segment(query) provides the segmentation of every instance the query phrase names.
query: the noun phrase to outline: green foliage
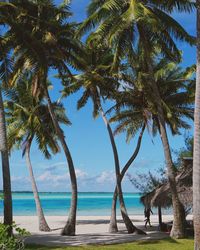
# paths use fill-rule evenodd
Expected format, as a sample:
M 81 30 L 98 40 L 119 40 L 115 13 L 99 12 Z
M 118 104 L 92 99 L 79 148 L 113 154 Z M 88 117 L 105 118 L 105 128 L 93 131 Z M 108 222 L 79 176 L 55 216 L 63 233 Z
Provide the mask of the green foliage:
M 157 106 L 152 95 L 152 89 L 148 86 L 149 77 L 145 65 L 145 61 L 141 54 L 139 46 L 136 54 L 135 52 L 135 58 L 131 58 L 131 63 L 127 63 L 127 68 L 122 70 L 120 77 L 122 84 L 120 90 L 114 97 L 116 104 L 110 111 L 115 111 L 115 112 L 110 121 L 113 122 L 117 122 L 117 126 L 115 130 L 115 134 L 126 132 L 128 141 L 134 136 L 141 124 L 145 124 L 149 132 L 156 136 L 159 131 L 159 127 Z M 153 77 L 155 82 L 158 86 L 161 98 L 165 121 L 170 130 L 173 135 L 182 133 L 181 128 L 188 129 L 190 128 L 189 119 L 193 119 L 194 105 L 194 80 L 193 76 L 195 72 L 195 68 L 182 69 L 179 65 L 174 63 L 169 60 L 165 59 L 160 60 L 158 55 L 152 59 L 152 66 L 154 74 Z
M 175 164 L 176 169 L 180 168 L 182 165 L 182 161 L 184 157 L 193 157 L 193 148 L 194 138 L 190 136 L 189 136 L 185 138 L 185 146 L 178 150 L 174 152 L 176 156 L 176 159 L 174 164 Z
M 189 35 L 180 24 L 175 21 L 170 15 L 172 12 L 177 10 L 181 12 L 190 12 L 195 8 L 195 4 L 188 0 L 170 1 L 170 5 L 167 1 L 158 1 L 152 0 L 148 1 L 116 0 L 109 0 L 99 1 L 91 1 L 91 2 L 88 8 L 88 17 L 80 26 L 78 34 L 82 35 L 92 30 L 88 39 L 88 43 L 92 44 L 97 43 L 95 44 L 107 43 L 114 49 L 115 53 L 113 64 L 117 65 L 122 58 L 128 54 L 133 53 L 133 45 L 138 40 L 145 49 L 145 54 L 149 56 L 151 52 L 159 49 L 163 55 L 174 60 L 180 60 L 180 52 L 176 45 L 175 40 L 185 41 L 191 44 L 194 44 L 195 38 Z
M 13 223 L 12 228 L 16 233 L 16 235 L 12 235 L 10 238 L 8 235 L 8 231 L 10 227 L 10 226 L 5 225 L 1 223 L 0 224 L 0 249 L 3 250 L 21 250 L 25 249 L 24 242 L 24 236 L 26 236 L 30 234 L 24 229 L 19 228 L 15 223 L 14 225 Z
M 131 249 L 138 250 L 188 250 L 193 250 L 193 247 L 194 243 L 192 239 L 176 240 L 174 240 L 170 238 L 162 240 L 139 241 L 132 243 L 114 245 L 98 246 L 97 245 L 93 246 L 65 247 L 53 247 L 37 246 L 31 245 L 33 246 L 27 246 L 26 250 L 31 250 L 35 249 L 40 250 L 123 250 L 133 250 Z
M 80 109 L 84 107 L 91 98 L 93 105 L 93 117 L 95 118 L 98 116 L 101 104 L 101 99 L 105 100 L 110 98 L 112 93 L 119 85 L 118 79 L 111 73 L 111 66 L 113 59 L 113 55 L 112 51 L 108 47 L 99 45 L 100 46 L 93 48 L 88 47 L 90 46 L 85 46 L 83 51 L 84 55 L 80 55 L 78 59 L 79 59 L 79 63 L 78 67 L 79 73 L 73 76 L 73 78 L 67 78 L 66 81 L 68 80 L 68 85 L 64 88 L 62 92 L 62 96 L 65 97 L 77 91 L 81 88 L 83 88 L 83 92 L 77 103 L 77 108 Z
M 11 5 L 5 4 L 0 7 L 0 22 L 7 27 L 4 31 L 3 37 L 5 42 L 5 47 L 8 47 L 8 51 L 5 51 L 5 57 L 7 63 L 8 61 L 6 55 L 11 55 L 14 60 L 12 73 L 9 78 L 9 86 L 15 85 L 17 80 L 26 69 L 33 72 L 34 75 L 37 75 L 38 79 L 32 82 L 35 86 L 35 91 L 43 87 L 47 84 L 44 80 L 50 67 L 58 70 L 59 75 L 70 73 L 69 64 L 74 68 L 77 62 L 75 54 L 80 52 L 80 43 L 78 39 L 74 39 L 74 34 L 76 27 L 76 23 L 69 23 L 68 19 L 72 14 L 68 2 L 70 1 L 63 1 L 61 5 L 57 5 L 52 0 L 38 1 L 23 1 L 13 0 Z M 0 74 L 4 74 L 0 67 Z M 9 74 L 9 67 L 7 71 Z
M 157 174 L 156 175 L 149 171 L 148 173 L 138 174 L 134 177 L 133 177 L 129 174 L 128 173 L 128 177 L 130 181 L 133 185 L 136 188 L 144 194 L 148 193 L 154 190 L 154 189 L 167 181 L 166 179 L 165 172 L 163 168 L 161 168 L 157 170 Z
M 57 137 L 55 133 L 54 126 L 51 119 L 45 99 L 42 92 L 37 96 L 33 96 L 33 87 L 32 82 L 34 78 L 33 74 L 27 73 L 22 76 L 17 82 L 17 86 L 11 89 L 4 91 L 6 97 L 6 101 L 4 102 L 6 113 L 7 126 L 8 136 L 8 146 L 9 150 L 13 149 L 14 147 L 19 148 L 21 147 L 24 155 L 27 145 L 32 143 L 34 137 L 39 149 L 44 155 L 48 160 L 51 156 L 51 152 L 54 154 L 58 153 L 60 149 L 57 141 Z M 59 123 L 70 125 L 70 122 L 65 114 L 65 110 L 62 104 L 53 103 L 53 108 Z

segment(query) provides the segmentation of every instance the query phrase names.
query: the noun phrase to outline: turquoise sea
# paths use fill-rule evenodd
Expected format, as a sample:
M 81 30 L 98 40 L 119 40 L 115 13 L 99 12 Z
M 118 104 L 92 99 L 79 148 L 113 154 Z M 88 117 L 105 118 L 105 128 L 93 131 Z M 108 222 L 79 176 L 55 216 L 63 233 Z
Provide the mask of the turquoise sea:
M 112 200 L 112 193 L 96 192 L 87 192 L 89 193 L 83 192 L 85 193 L 79 193 L 78 198 L 78 215 L 110 215 L 111 206 Z M 55 215 L 67 215 L 69 209 L 70 203 L 70 199 L 71 193 L 40 193 L 40 196 L 43 208 L 46 215 L 54 216 Z M 33 194 L 28 192 L 23 192 L 17 193 L 13 193 L 13 205 L 14 215 L 36 215 L 35 205 L 34 201 Z M 140 193 L 125 193 L 124 196 L 126 204 L 129 214 L 143 214 L 144 209 L 142 204 L 140 202 Z M 3 201 L 0 201 L 0 215 L 4 214 L 3 213 Z M 119 215 L 119 209 L 118 212 Z

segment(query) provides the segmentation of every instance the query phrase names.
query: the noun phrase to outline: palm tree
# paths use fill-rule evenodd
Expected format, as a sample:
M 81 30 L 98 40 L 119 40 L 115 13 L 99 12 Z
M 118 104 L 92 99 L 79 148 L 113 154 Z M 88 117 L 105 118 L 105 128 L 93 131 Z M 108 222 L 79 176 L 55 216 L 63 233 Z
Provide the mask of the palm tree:
M 145 123 L 142 128 L 138 137 L 138 138 L 137 142 L 136 147 L 132 155 L 127 162 L 123 168 L 122 168 L 121 173 L 121 177 L 120 179 L 122 183 L 122 180 L 129 168 L 136 158 L 139 152 L 141 146 L 142 138 L 146 127 Z M 117 186 L 116 186 L 113 194 L 112 205 L 111 209 L 111 213 L 109 227 L 109 232 L 112 233 L 118 232 L 117 222 L 116 213 L 117 200 L 118 194 Z M 134 124 L 134 128 L 132 127 L 133 130 L 135 130 L 135 122 Z M 135 132 L 134 133 L 135 135 Z
M 29 73 L 27 73 L 19 79 L 16 87 L 9 90 L 5 90 L 5 93 L 8 99 L 5 104 L 6 110 L 6 114 L 8 126 L 8 145 L 10 150 L 15 147 L 22 148 L 23 153 L 21 154 L 26 156 L 27 166 L 29 171 L 36 207 L 39 223 L 39 231 L 51 231 L 45 219 L 38 192 L 38 190 L 34 176 L 33 170 L 30 158 L 31 145 L 35 137 L 39 149 L 44 155 L 48 160 L 51 156 L 50 149 L 54 154 L 60 151 L 60 150 L 52 121 L 48 111 L 48 108 L 45 102 L 44 98 L 41 93 L 38 97 L 33 96 L 32 93 L 33 88 L 32 83 L 32 78 L 33 76 Z M 59 122 L 65 124 L 69 124 L 69 120 L 67 118 L 64 113 L 64 108 L 60 105 L 55 103 L 53 104 L 56 115 Z
M 180 53 L 175 43 L 173 38 L 193 44 L 195 40 L 169 15 L 174 10 L 191 12 L 196 4 L 188 0 L 184 1 L 178 0 L 170 1 L 138 1 L 108 0 L 102 1 L 98 0 L 91 3 L 88 9 L 89 18 L 80 26 L 79 35 L 90 29 L 95 28 L 97 29 L 89 36 L 88 41 L 91 44 L 102 43 L 106 43 L 113 47 L 115 51 L 115 55 L 113 63 L 113 70 L 116 70 L 120 60 L 125 56 L 134 56 L 134 52 L 133 48 L 136 42 L 139 42 L 145 61 L 147 73 L 150 73 L 147 88 L 151 89 L 151 92 L 158 111 L 158 117 L 162 143 L 168 172 L 168 177 L 172 194 L 173 211 L 174 217 L 173 226 L 171 232 L 171 237 L 180 238 L 184 237 L 184 223 L 181 215 L 183 208 L 179 200 L 176 188 L 175 180 L 175 176 L 169 143 L 166 130 L 164 115 L 161 103 L 161 99 L 158 87 L 155 83 L 153 78 L 152 55 L 156 50 L 162 51 L 162 54 L 173 60 L 180 60 Z
M 197 71 L 195 99 L 195 122 L 194 143 L 194 151 L 193 156 L 194 154 L 193 169 L 193 218 L 194 222 L 195 240 L 195 244 L 194 248 L 195 250 L 199 250 L 200 248 L 200 228 L 199 224 L 200 218 L 199 213 L 200 215 L 200 201 L 199 197 L 200 189 L 200 159 L 199 155 L 200 149 L 200 0 L 196 0 L 197 12 Z
M 8 84 L 8 78 L 11 72 L 12 68 L 12 62 L 10 58 L 9 57 L 9 47 L 6 47 L 2 38 L 0 40 L 0 79 L 1 83 L 0 90 L 0 148 L 2 160 L 3 185 L 4 207 L 4 224 L 9 226 L 8 232 L 8 236 L 12 234 L 12 228 L 11 226 L 13 222 L 12 203 L 11 181 L 10 174 L 9 158 L 8 153 L 8 152 L 6 125 L 4 107 L 3 103 L 2 90 L 2 84 Z
M 135 227 L 131 221 L 128 215 L 125 204 L 122 190 L 121 186 L 120 173 L 120 167 L 118 154 L 116 146 L 112 129 L 104 111 L 101 102 L 101 97 L 105 98 L 109 97 L 110 93 L 116 89 L 119 84 L 117 77 L 110 74 L 111 63 L 113 59 L 113 55 L 110 49 L 105 48 L 100 46 L 99 48 L 92 49 L 88 47 L 85 48 L 85 52 L 84 56 L 79 57 L 79 66 L 80 74 L 73 75 L 71 79 L 67 75 L 65 81 L 70 82 L 68 86 L 63 90 L 63 96 L 66 96 L 82 87 L 84 90 L 82 95 L 77 104 L 78 109 L 82 108 L 87 102 L 90 97 L 93 102 L 93 116 L 96 117 L 100 113 L 105 124 L 108 132 L 109 137 L 113 152 L 114 159 L 118 193 L 119 193 L 120 208 L 123 220 L 129 233 L 144 233 Z M 127 164 L 131 164 L 135 157 L 135 153 L 134 152 L 130 160 Z
M 77 184 L 75 170 L 71 154 L 61 129 L 57 120 L 49 94 L 48 90 L 47 81 L 48 72 L 50 68 L 56 69 L 58 71 L 61 78 L 64 73 L 70 74 L 68 64 L 74 66 L 75 62 L 78 63 L 76 60 L 75 53 L 80 51 L 80 43 L 74 39 L 75 25 L 67 22 L 67 18 L 71 15 L 68 4 L 63 4 L 58 6 L 54 5 L 52 1 L 48 0 L 44 1 L 40 0 L 36 2 L 34 1 L 29 1 L 23 2 L 13 0 L 11 4 L 0 5 L 0 16 L 1 22 L 7 24 L 8 28 L 6 34 L 12 42 L 13 50 L 15 61 L 12 77 L 9 82 L 13 86 L 20 75 L 23 74 L 24 70 L 30 70 L 34 72 L 33 85 L 34 85 L 33 92 L 35 96 L 42 90 L 48 103 L 48 108 L 59 140 L 61 144 L 67 160 L 71 183 L 72 196 L 69 214 L 67 222 L 62 232 L 63 235 L 75 235 L 77 200 Z
M 135 67 L 128 67 L 127 73 L 123 71 L 122 75 L 123 85 L 126 86 L 124 90 L 118 93 L 116 97 L 116 104 L 111 110 L 116 109 L 116 114 L 112 117 L 110 121 L 119 123 L 115 131 L 115 134 L 126 131 L 127 133 L 127 142 L 135 135 L 135 133 L 138 129 L 137 124 L 143 124 L 143 127 L 139 136 L 135 154 L 136 158 L 140 146 L 141 140 L 145 127 L 149 127 L 151 123 L 153 136 L 159 131 L 159 125 L 156 110 L 149 104 L 149 93 L 146 92 L 145 83 L 146 72 L 140 59 L 140 53 L 135 61 Z M 165 59 L 156 62 L 154 66 L 154 78 L 161 94 L 164 113 L 166 122 L 170 129 L 173 135 L 180 133 L 179 129 L 183 128 L 187 129 L 191 127 L 186 123 L 184 119 L 193 119 L 193 97 L 192 93 L 193 89 L 193 81 L 191 78 L 194 68 L 193 67 L 183 70 L 175 64 Z M 113 197 L 112 210 L 110 224 L 110 231 L 113 232 L 117 231 L 116 220 L 116 207 L 117 195 L 116 188 Z M 121 181 L 129 168 L 132 162 L 129 160 L 122 170 L 121 173 Z
M 116 65 L 124 55 L 128 55 L 132 51 L 135 44 L 141 36 L 143 34 L 148 35 L 145 40 L 142 40 L 141 43 L 147 43 L 152 52 L 156 45 L 162 49 L 162 53 L 168 57 L 170 56 L 173 60 L 181 58 L 180 51 L 178 50 L 173 38 L 174 37 L 179 40 L 194 44 L 194 38 L 187 33 L 180 24 L 177 23 L 169 14 L 174 11 L 191 12 L 195 9 L 195 3 L 188 0 L 184 1 L 178 0 L 174 0 L 169 2 L 155 1 L 156 0 L 144 1 L 140 0 L 136 2 L 131 0 L 126 1 L 120 0 L 99 0 L 95 1 L 92 1 L 88 7 L 88 17 L 80 26 L 77 35 L 82 35 L 87 31 L 93 29 L 93 32 L 89 35 L 88 42 L 95 43 L 104 42 L 112 46 L 115 50 L 115 58 L 114 62 Z

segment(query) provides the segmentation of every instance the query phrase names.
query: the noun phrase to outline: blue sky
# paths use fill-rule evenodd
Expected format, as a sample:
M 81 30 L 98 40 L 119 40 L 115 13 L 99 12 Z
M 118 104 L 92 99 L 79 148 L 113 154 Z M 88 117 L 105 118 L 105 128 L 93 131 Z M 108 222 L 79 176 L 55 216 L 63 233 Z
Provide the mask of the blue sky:
M 63 101 L 66 108 L 66 112 L 72 123 L 72 127 L 63 127 L 66 136 L 66 140 L 72 154 L 77 175 L 79 191 L 113 191 L 115 183 L 114 168 L 114 163 L 108 135 L 103 122 L 100 117 L 94 120 L 92 116 L 92 106 L 90 101 L 85 108 L 79 111 L 76 110 L 76 103 L 80 94 L 80 92 Z M 32 163 L 38 186 L 40 191 L 70 191 L 70 183 L 66 161 L 63 153 L 53 156 L 51 160 L 45 160 L 37 148 L 33 143 L 31 154 Z M 157 169 L 165 165 L 161 142 L 159 137 L 153 138 L 146 132 L 143 141 L 140 152 L 135 162 L 128 172 L 132 175 L 150 170 L 156 172 Z M 26 166 L 25 159 L 22 159 L 20 151 L 14 151 L 10 159 L 12 182 L 12 190 L 31 190 L 28 172 Z M 128 146 L 125 141 L 125 134 L 116 137 L 116 141 L 120 159 L 121 166 L 123 166 L 130 156 L 134 149 L 137 136 Z M 195 13 L 191 14 L 178 14 L 174 13 L 174 17 L 182 24 L 189 33 L 195 35 Z M 74 13 L 73 20 L 80 21 L 85 17 L 85 12 L 88 0 L 72 0 L 72 10 Z M 183 51 L 183 67 L 188 66 L 195 63 L 195 47 L 192 48 L 185 44 L 179 44 L 179 48 Z M 184 136 L 174 136 L 169 135 L 170 144 L 172 149 L 174 150 L 184 146 Z M 61 86 L 59 80 L 53 80 L 54 88 L 51 95 L 54 100 L 57 100 Z M 123 186 L 124 191 L 136 191 L 130 183 L 126 177 Z M 0 171 L 0 190 L 2 187 L 2 174 Z M 191 131 L 187 132 L 183 130 L 183 135 L 193 132 Z

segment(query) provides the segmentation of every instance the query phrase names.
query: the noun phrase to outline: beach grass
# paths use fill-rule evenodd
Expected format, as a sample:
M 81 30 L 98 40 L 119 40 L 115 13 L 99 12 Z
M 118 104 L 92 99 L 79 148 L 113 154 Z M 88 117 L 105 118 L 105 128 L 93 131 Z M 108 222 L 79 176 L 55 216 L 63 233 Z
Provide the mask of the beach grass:
M 120 250 L 133 250 L 131 249 L 138 250 L 188 250 L 193 250 L 193 246 L 194 242 L 193 239 L 188 239 L 176 240 L 169 238 L 168 239 L 160 240 L 143 241 L 139 241 L 132 243 L 121 244 L 113 245 L 99 246 L 95 245 L 89 246 L 67 247 L 50 247 L 31 245 L 26 247 L 26 250 L 36 250 L 34 249 L 41 250 L 91 250 Z

